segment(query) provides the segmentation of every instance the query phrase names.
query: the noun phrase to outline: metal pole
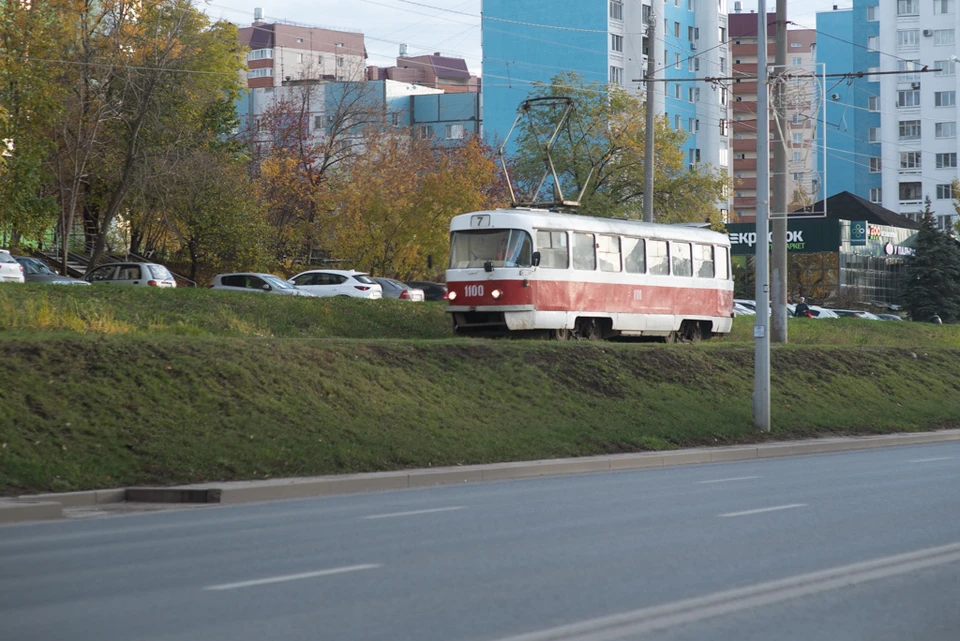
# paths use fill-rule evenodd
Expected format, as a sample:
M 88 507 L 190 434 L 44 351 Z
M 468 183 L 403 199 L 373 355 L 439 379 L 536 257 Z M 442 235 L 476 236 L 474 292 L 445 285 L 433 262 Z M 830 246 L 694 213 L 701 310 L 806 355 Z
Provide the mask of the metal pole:
M 656 70 L 656 60 L 655 56 L 656 44 L 655 40 L 657 20 L 652 5 L 648 21 L 647 44 L 647 53 L 648 59 L 646 79 L 645 130 L 643 209 L 643 221 L 648 222 L 654 222 L 653 204 L 655 157 L 654 137 L 655 119 L 654 98 L 656 82 L 653 81 Z
M 788 257 L 787 252 L 787 222 L 786 215 L 789 198 L 787 192 L 787 174 L 786 141 L 781 134 L 786 128 L 783 83 L 778 81 L 774 83 L 773 101 L 778 125 L 774 130 L 772 210 L 774 214 L 772 221 L 772 276 L 771 280 L 772 316 L 771 340 L 776 343 L 786 343 L 788 339 L 787 312 Z M 776 39 L 775 64 L 778 75 L 783 74 L 786 65 L 788 37 L 786 15 L 787 0 L 776 0 Z
M 769 326 L 769 251 L 768 238 L 769 174 L 769 123 L 767 56 L 767 25 L 766 0 L 758 0 L 758 34 L 757 171 L 756 259 L 756 288 L 755 293 L 756 311 L 754 331 L 755 345 L 755 376 L 753 402 L 753 414 L 755 427 L 764 432 L 770 432 L 770 357 Z

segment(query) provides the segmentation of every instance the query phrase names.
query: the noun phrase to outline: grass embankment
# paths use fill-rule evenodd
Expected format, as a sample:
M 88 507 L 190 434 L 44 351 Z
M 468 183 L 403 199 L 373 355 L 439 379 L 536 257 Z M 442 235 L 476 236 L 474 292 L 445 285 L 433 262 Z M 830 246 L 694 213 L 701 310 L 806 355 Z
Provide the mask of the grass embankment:
M 280 339 L 207 337 L 81 336 L 59 334 L 0 339 L 0 492 L 8 494 L 36 491 L 58 491 L 148 483 L 173 483 L 370 471 L 757 441 L 751 419 L 752 347 L 716 344 L 667 346 L 517 341 L 292 341 Z M 860 349 L 790 347 L 773 351 L 773 440 L 830 434 L 927 429 L 960 425 L 960 350 Z

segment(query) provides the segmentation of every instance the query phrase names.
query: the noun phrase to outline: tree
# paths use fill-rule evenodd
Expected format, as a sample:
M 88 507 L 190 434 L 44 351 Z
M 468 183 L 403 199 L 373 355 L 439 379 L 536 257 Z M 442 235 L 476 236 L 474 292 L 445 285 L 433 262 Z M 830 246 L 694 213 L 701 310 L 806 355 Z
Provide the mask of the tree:
M 643 188 L 645 127 L 643 113 L 645 107 L 638 99 L 620 88 L 598 83 L 586 83 L 576 72 L 564 72 L 554 77 L 549 83 L 536 83 L 530 97 L 571 97 L 576 107 L 576 113 L 557 139 L 552 155 L 564 193 L 578 193 L 586 187 L 579 212 L 586 215 L 641 218 Z M 656 221 L 665 223 L 719 221 L 719 202 L 728 184 L 727 178 L 708 164 L 696 164 L 691 170 L 681 147 L 687 135 L 671 127 L 664 116 L 656 118 L 655 143 L 656 162 L 654 203 Z M 531 110 L 531 119 L 522 119 L 518 126 L 516 179 L 528 192 L 533 190 L 544 170 L 544 162 L 534 129 L 552 133 L 561 115 L 561 108 Z
M 906 280 L 904 291 L 904 306 L 913 320 L 924 321 L 936 313 L 945 323 L 960 322 L 960 249 L 955 241 L 937 229 L 932 215 L 930 198 L 927 196 L 925 213 L 916 239 L 915 254 L 907 259 Z
M 407 279 L 428 275 L 428 256 L 436 266 L 446 265 L 449 248 L 448 234 L 450 219 L 456 215 L 506 204 L 490 199 L 497 192 L 490 187 L 497 179 L 497 170 L 488 148 L 479 140 L 472 138 L 453 148 L 442 148 L 428 138 L 414 138 L 384 130 L 365 139 L 365 153 L 357 158 L 336 180 L 337 207 L 329 219 L 329 246 L 332 252 L 352 266 L 380 275 Z

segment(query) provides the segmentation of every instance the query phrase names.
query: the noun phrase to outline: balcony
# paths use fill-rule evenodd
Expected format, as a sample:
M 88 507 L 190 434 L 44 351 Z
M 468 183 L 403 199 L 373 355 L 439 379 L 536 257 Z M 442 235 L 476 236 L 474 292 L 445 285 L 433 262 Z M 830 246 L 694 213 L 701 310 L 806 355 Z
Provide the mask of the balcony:
M 750 197 L 734 197 L 734 209 L 749 208 L 756 209 L 756 196 Z
M 744 113 L 754 115 L 756 114 L 757 106 L 756 100 L 742 100 L 732 102 L 733 107 L 733 111 L 735 114 L 740 113 Z
M 746 177 L 738 179 L 735 177 L 734 182 L 735 189 L 740 190 L 756 190 L 757 178 L 755 177 L 750 178 Z

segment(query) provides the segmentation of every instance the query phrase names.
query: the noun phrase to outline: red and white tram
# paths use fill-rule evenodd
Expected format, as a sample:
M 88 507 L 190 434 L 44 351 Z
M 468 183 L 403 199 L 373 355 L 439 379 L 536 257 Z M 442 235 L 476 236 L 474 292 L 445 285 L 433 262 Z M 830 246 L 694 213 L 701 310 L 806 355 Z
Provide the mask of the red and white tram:
M 450 261 L 446 275 L 449 303 L 446 310 L 452 314 L 457 334 L 504 335 L 527 332 L 563 339 L 571 337 L 593 339 L 629 336 L 691 341 L 731 332 L 733 293 L 730 264 L 730 245 L 728 236 L 694 226 L 654 224 L 628 220 L 597 218 L 532 209 L 503 209 L 463 214 L 452 219 L 450 229 Z

